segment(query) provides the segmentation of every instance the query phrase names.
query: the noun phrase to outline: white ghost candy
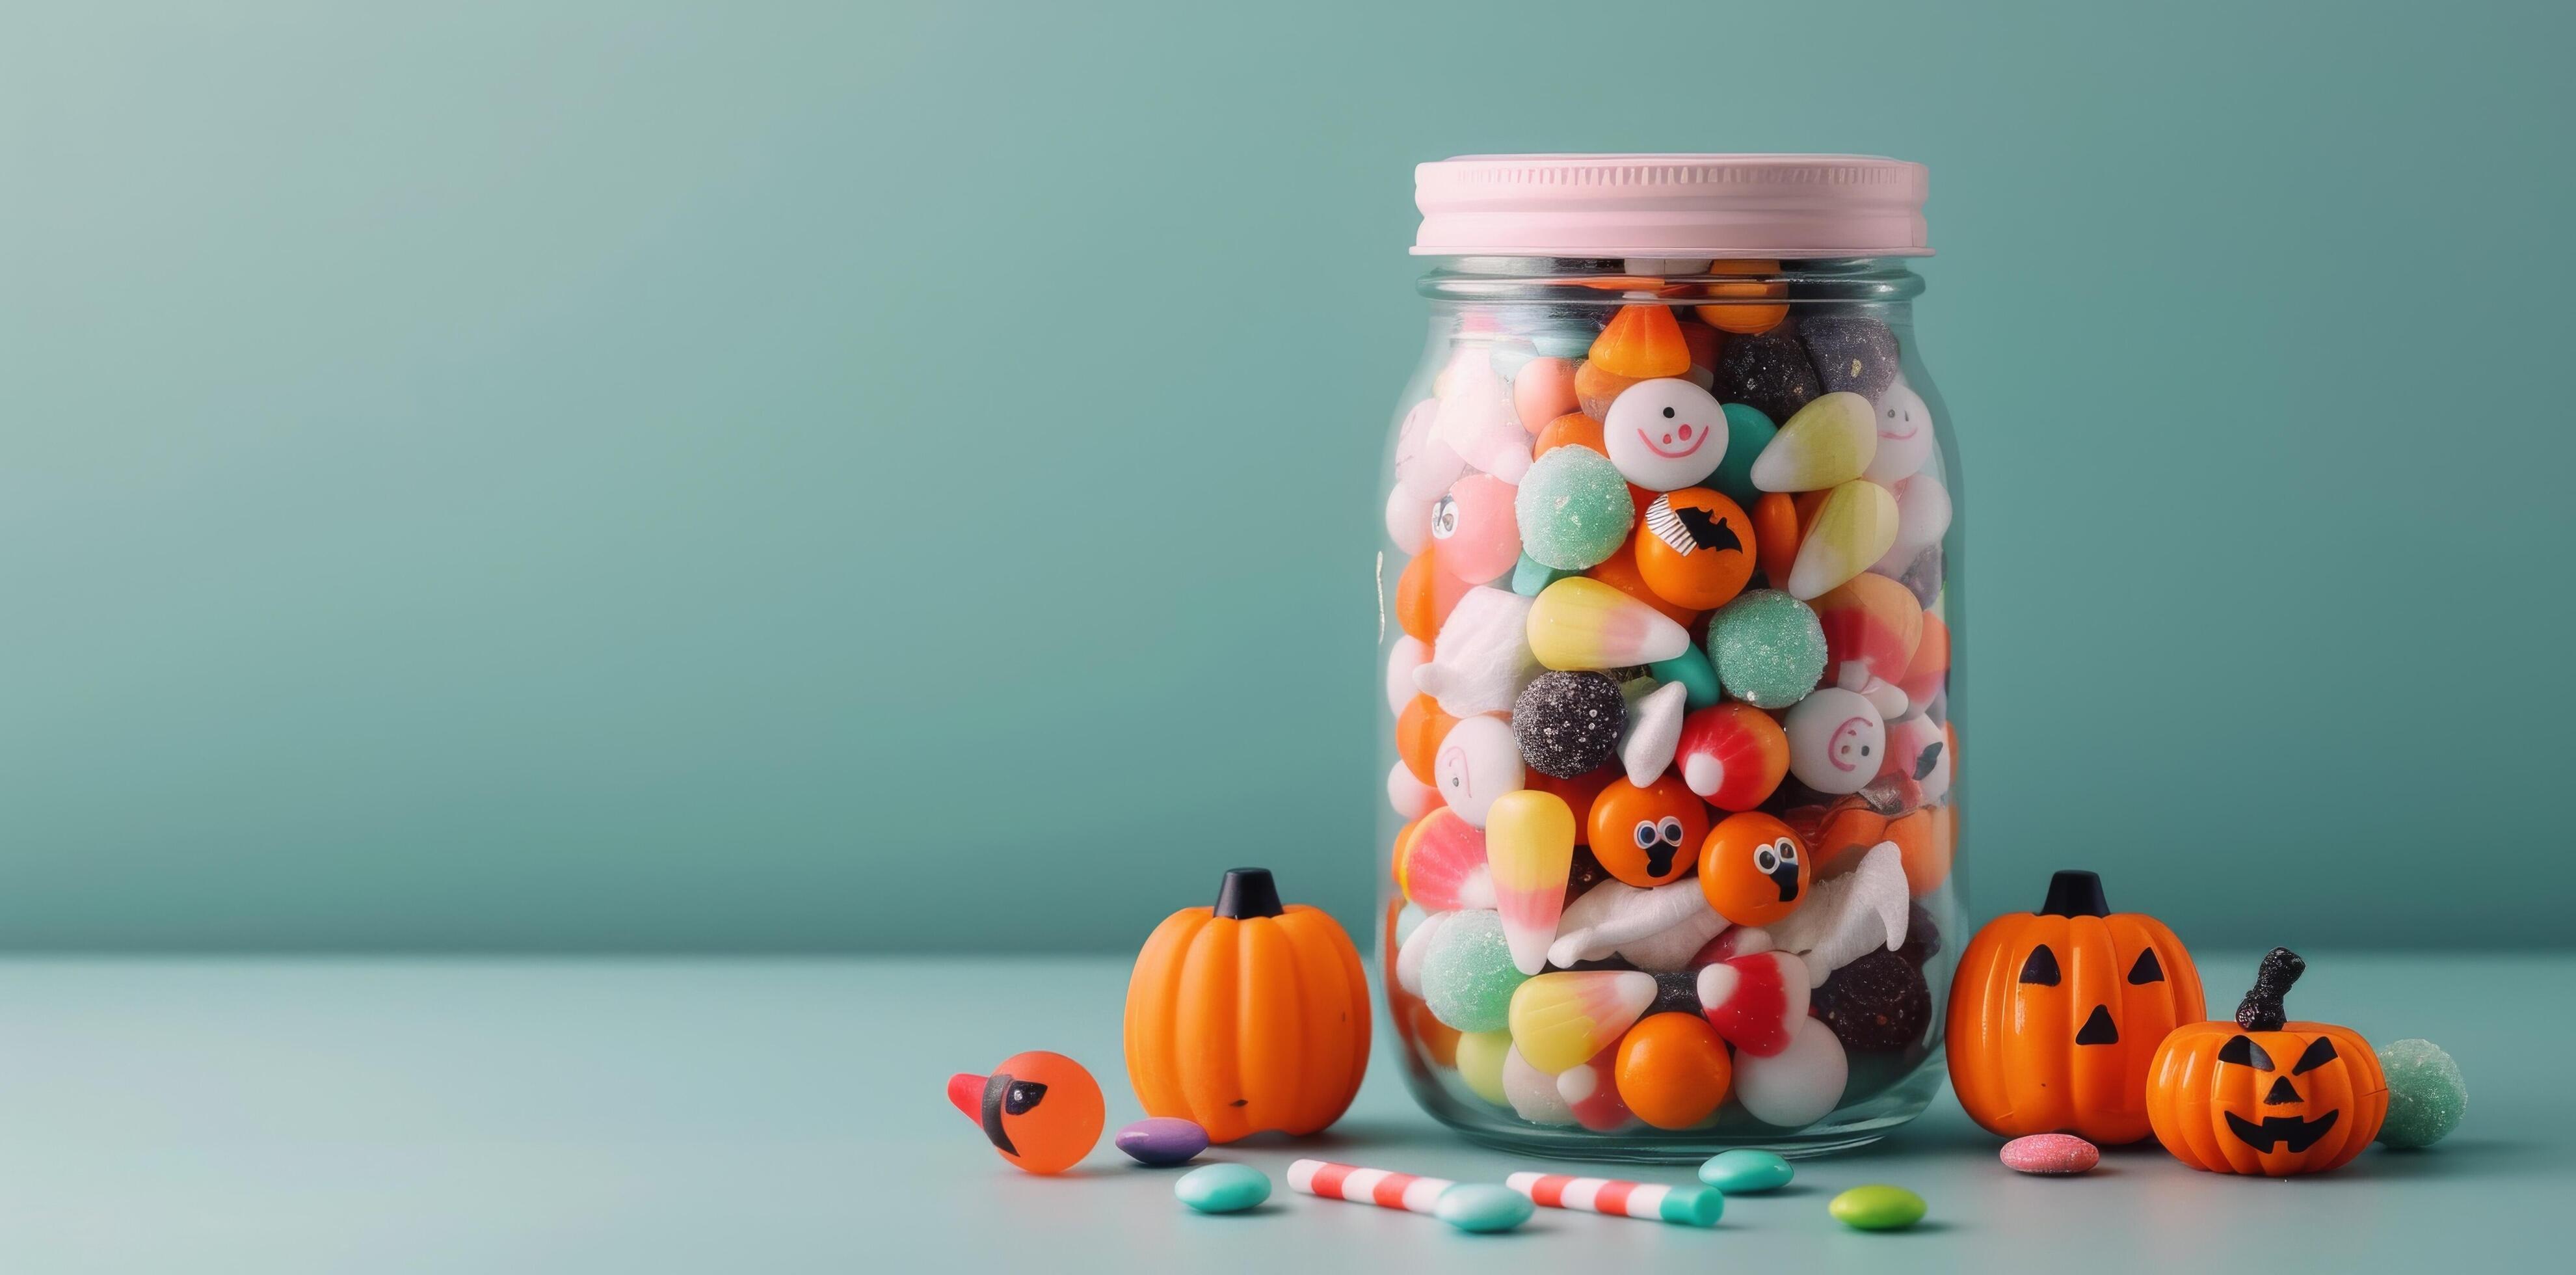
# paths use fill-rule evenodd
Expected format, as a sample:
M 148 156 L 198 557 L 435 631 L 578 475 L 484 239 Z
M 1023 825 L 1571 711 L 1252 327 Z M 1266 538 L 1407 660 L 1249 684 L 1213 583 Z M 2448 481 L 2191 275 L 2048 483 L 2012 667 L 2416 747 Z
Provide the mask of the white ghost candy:
M 1418 999 L 1422 997 L 1422 967 L 1441 930 L 1461 914 L 1457 912 L 1436 912 L 1425 914 L 1411 932 L 1398 940 L 1396 975 L 1398 986 Z
M 1400 714 L 1418 692 L 1417 671 L 1429 658 L 1429 646 L 1410 635 L 1401 635 L 1391 644 L 1386 673 L 1386 693 L 1390 711 Z
M 1494 716 L 1474 716 L 1461 719 L 1442 740 L 1434 759 L 1435 787 L 1442 799 L 1468 825 L 1482 829 L 1496 797 L 1523 788 L 1525 771 L 1516 740 L 1509 725 Z
M 1560 966 L 1607 957 L 1629 944 L 1693 921 L 1700 914 L 1713 915 L 1695 878 L 1686 878 L 1666 885 L 1643 889 L 1614 880 L 1603 880 L 1564 908 L 1557 927 L 1557 937 L 1547 951 L 1549 962 Z M 1718 931 L 1710 930 L 1700 938 L 1703 944 Z
M 1727 424 L 1719 402 L 1706 390 L 1686 379 L 1661 378 L 1642 381 L 1625 389 L 1613 401 L 1602 423 L 1606 453 L 1625 479 L 1649 490 L 1670 491 L 1697 485 L 1717 469 L 1728 447 Z
M 1863 477 L 1888 486 L 1920 472 L 1932 452 L 1934 437 L 1932 421 L 1926 404 L 1899 376 L 1874 402 L 1877 445 Z
M 1427 399 L 1415 405 L 1406 416 L 1399 431 L 1394 465 L 1398 487 L 1425 504 L 1427 529 L 1427 508 L 1465 471 L 1465 461 L 1435 434 L 1434 426 L 1440 407 L 1437 399 Z
M 1518 421 L 1506 383 L 1486 365 L 1452 365 L 1455 382 L 1450 393 L 1439 401 L 1432 435 L 1468 464 L 1507 483 L 1517 484 L 1531 464 L 1531 437 Z
M 1653 972 L 1676 971 L 1688 968 L 1697 954 L 1713 939 L 1727 930 L 1729 923 L 1714 911 L 1703 907 L 1699 912 L 1663 930 L 1622 944 L 1613 953 L 1641 969 Z
M 1398 815 L 1408 821 L 1419 817 L 1440 805 L 1439 794 L 1427 785 L 1421 783 L 1404 763 L 1399 761 L 1390 770 L 1387 781 L 1390 804 Z
M 1429 662 L 1416 671 L 1416 688 L 1433 696 L 1444 713 L 1458 718 L 1510 710 L 1521 690 L 1540 670 L 1527 639 L 1527 617 L 1534 601 L 1505 590 L 1479 586 L 1466 591 L 1439 630 Z
M 1686 710 L 1687 688 L 1678 681 L 1661 685 L 1632 702 L 1618 753 L 1630 783 L 1640 788 L 1650 786 L 1673 763 Z
M 1882 574 L 1898 576 L 1946 533 L 1952 518 L 1952 506 L 1946 489 L 1935 475 L 1923 472 L 1896 485 L 1893 490 L 1898 510 L 1898 530 L 1890 548 L 1872 568 Z
M 1546 1125 L 1574 1125 L 1576 1121 L 1569 1106 L 1558 1090 L 1555 1077 L 1536 1070 L 1515 1047 L 1507 1052 L 1504 1062 L 1502 1082 L 1507 1100 L 1519 1118 L 1532 1123 Z
M 1416 904 L 1408 903 L 1398 910 L 1393 929 L 1395 941 L 1399 947 L 1433 914 Z
M 1788 710 L 1783 723 L 1789 745 L 1790 769 L 1799 781 L 1820 792 L 1839 795 L 1860 791 L 1875 777 L 1885 758 L 1885 720 L 1871 700 L 1852 690 L 1832 687 L 1815 690 Z
M 1891 840 L 1870 848 L 1851 872 L 1810 885 L 1811 897 L 1786 918 L 1769 928 L 1777 948 L 1799 954 L 1805 961 L 1811 982 L 1820 986 L 1831 973 L 1877 948 L 1892 950 L 1903 947 L 1908 929 L 1910 896 L 1899 847 Z
M 1739 1051 L 1734 1063 L 1734 1096 L 1757 1121 L 1780 1127 L 1800 1127 L 1820 1119 L 1837 1107 L 1848 1080 L 1848 1059 L 1840 1043 L 1823 1021 L 1812 1018 L 1799 1019 L 1790 1046 L 1773 1056 L 1763 1058 Z

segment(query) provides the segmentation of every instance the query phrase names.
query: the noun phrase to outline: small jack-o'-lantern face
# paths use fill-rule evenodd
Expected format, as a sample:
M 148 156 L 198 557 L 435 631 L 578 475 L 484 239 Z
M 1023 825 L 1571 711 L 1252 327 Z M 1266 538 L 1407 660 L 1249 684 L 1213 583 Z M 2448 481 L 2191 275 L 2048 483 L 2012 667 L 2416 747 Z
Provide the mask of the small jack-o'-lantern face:
M 1810 879 L 1809 857 L 1802 841 L 1784 822 L 1764 813 L 1739 813 L 1719 823 L 1704 841 L 1699 860 L 1701 887 L 1712 909 L 1736 925 L 1769 925 L 1786 917 L 1804 901 Z
M 1603 868 L 1626 884 L 1643 888 L 1667 884 L 1687 874 L 1696 862 L 1696 849 L 1708 831 L 1707 806 L 1677 776 L 1667 773 L 1641 789 L 1623 777 L 1610 782 L 1595 798 L 1588 812 L 1589 844 Z
M 2211 1022 L 2180 1027 L 2162 1044 L 2151 1067 L 2148 1100 L 2155 1133 L 2176 1157 L 2204 1170 L 2278 1176 L 2327 1170 L 2347 1162 L 2375 1138 L 2386 1115 L 2385 1079 L 2372 1047 L 2356 1033 L 2336 1025 L 2285 1020 L 2280 1000 L 2305 964 L 2286 949 L 2274 949 L 2233 1023 Z

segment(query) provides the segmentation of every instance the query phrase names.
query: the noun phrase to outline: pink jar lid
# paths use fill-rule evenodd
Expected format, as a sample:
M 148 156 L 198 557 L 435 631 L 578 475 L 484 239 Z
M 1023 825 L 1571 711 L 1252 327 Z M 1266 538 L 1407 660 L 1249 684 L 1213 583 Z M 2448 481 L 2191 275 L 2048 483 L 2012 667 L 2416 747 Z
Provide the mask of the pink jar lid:
M 1423 215 L 1412 254 L 1581 257 L 1791 258 L 1931 255 L 1922 207 L 1928 192 L 1928 170 L 1920 164 L 1871 156 L 1780 154 L 1532 154 L 1461 156 L 1416 167 L 1416 202 Z

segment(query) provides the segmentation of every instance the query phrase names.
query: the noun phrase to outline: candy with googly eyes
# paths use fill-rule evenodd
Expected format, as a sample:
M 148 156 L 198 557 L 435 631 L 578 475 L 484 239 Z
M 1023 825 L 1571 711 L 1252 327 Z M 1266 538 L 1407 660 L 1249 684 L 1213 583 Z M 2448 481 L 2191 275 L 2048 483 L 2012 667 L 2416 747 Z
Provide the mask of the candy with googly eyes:
M 1728 450 L 1727 420 L 1719 402 L 1706 391 L 1687 380 L 1667 378 L 1639 382 L 1618 395 L 1601 423 L 1609 457 L 1626 480 L 1654 492 L 1693 487 L 1716 470 Z
M 1679 778 L 1668 774 L 1641 786 L 1624 777 L 1613 781 L 1595 799 L 1588 814 L 1589 842 L 1597 859 L 1618 880 L 1634 887 L 1653 887 L 1679 880 L 1696 867 L 1697 849 L 1706 836 L 1709 823 L 1705 805 Z
M 1809 857 L 1802 841 L 1788 825 L 1768 814 L 1749 812 L 1729 816 L 1710 831 L 1702 846 L 1698 865 L 1700 885 L 1708 905 L 1731 923 L 1741 926 L 1771 926 L 1793 914 L 1806 899 L 1810 875 Z
M 1825 687 L 1810 694 L 1787 711 L 1783 725 L 1788 740 L 1791 772 L 1799 781 L 1821 793 L 1838 795 L 1856 792 L 1870 784 L 1885 762 L 1886 730 L 1880 711 L 1866 696 L 1840 687 Z
M 1516 488 L 1493 475 L 1480 473 L 1463 476 L 1430 507 L 1427 536 L 1440 544 L 1437 564 L 1462 580 L 1485 585 L 1511 571 L 1522 557 L 1514 510 Z

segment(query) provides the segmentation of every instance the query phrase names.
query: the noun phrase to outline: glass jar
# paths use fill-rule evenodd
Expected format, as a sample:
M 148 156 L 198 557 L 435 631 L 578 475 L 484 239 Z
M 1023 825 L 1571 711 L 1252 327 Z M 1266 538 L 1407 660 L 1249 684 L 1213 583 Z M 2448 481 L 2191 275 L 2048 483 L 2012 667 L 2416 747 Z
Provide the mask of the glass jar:
M 1958 454 L 1911 325 L 1925 172 L 1897 161 L 1835 156 L 1495 156 L 1425 164 L 1418 174 L 1431 339 L 1397 408 L 1387 458 L 1380 579 L 1387 780 L 1379 835 L 1382 983 L 1413 1091 L 1426 1110 L 1476 1141 L 1519 1151 L 1596 1159 L 1688 1159 L 1734 1145 L 1807 1155 L 1862 1144 L 1921 1113 L 1939 1086 L 1942 1016 L 1962 928 L 1956 663 L 1961 647 Z

